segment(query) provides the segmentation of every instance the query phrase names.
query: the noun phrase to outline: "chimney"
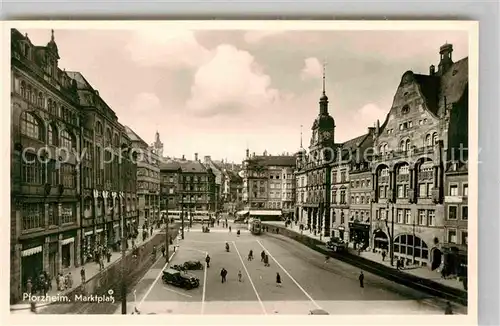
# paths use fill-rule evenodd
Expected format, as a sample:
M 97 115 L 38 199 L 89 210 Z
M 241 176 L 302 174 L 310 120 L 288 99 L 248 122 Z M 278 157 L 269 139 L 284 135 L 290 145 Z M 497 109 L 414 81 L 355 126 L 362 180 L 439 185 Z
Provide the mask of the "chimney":
M 433 65 L 430 66 L 429 74 L 430 76 L 434 76 L 435 74 L 435 66 Z
M 376 129 L 376 133 L 379 134 L 380 132 L 380 123 L 378 119 L 377 118 Z
M 198 153 L 195 153 L 194 160 L 197 161 L 198 161 Z
M 252 156 L 255 157 L 255 152 L 253 152 Z
M 370 134 L 374 134 L 375 132 L 375 127 L 368 127 L 368 133 Z
M 246 156 L 248 159 L 249 155 L 249 149 L 246 149 Z
M 209 156 L 204 156 L 204 162 L 205 164 L 209 164 L 211 160 L 211 157 Z

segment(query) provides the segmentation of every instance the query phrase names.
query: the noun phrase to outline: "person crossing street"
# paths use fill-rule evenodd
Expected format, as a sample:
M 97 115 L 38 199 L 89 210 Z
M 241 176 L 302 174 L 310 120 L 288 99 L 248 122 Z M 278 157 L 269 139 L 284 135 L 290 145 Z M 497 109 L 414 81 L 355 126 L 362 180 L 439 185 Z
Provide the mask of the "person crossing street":
M 211 267 L 210 266 L 210 259 L 211 259 L 209 255 L 207 253 L 206 257 L 205 261 L 206 261 L 207 268 Z
M 226 277 L 228 272 L 227 271 L 225 268 L 222 268 L 220 273 L 221 279 L 221 283 L 225 283 L 226 281 Z
M 248 254 L 248 261 L 254 260 L 253 259 L 253 250 L 250 250 Z

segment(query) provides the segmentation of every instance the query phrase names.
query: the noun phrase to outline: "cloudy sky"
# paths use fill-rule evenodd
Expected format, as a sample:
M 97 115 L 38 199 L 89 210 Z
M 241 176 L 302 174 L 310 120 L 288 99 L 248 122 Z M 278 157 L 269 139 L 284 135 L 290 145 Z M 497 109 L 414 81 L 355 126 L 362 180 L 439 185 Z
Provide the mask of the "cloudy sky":
M 153 142 L 155 130 L 159 131 L 165 148 L 164 155 L 192 158 L 196 152 L 201 156 L 209 155 L 213 158 L 239 162 L 243 159 L 247 145 L 251 152 L 261 153 L 265 150 L 272 154 L 296 151 L 299 147 L 301 124 L 304 132 L 304 145 L 309 144 L 312 122 L 319 112 L 318 103 L 321 92 L 322 62 L 326 61 L 326 90 L 330 100 L 329 111 L 336 121 L 335 141 L 342 142 L 362 134 L 379 119 L 383 121 L 391 106 L 393 97 L 402 75 L 407 69 L 419 73 L 428 73 L 429 65 L 438 63 L 440 46 L 446 42 L 454 45 L 453 59 L 458 60 L 468 55 L 467 32 L 453 31 L 220 31 L 168 29 L 163 30 L 156 28 L 148 30 L 55 30 L 55 40 L 59 47 L 60 67 L 70 71 L 80 71 L 116 113 L 121 123 L 130 126 L 148 143 Z M 33 30 L 21 29 L 22 34 L 27 33 L 34 44 L 45 45 L 50 39 L 50 30 Z

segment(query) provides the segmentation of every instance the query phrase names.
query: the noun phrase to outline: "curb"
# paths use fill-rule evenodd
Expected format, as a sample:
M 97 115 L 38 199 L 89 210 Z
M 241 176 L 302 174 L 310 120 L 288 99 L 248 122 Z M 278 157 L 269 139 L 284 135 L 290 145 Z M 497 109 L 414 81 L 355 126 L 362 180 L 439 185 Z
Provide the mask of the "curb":
M 26 304 L 22 303 L 11 305 L 9 310 L 12 311 L 28 310 L 31 309 L 31 304 L 27 303 Z M 58 296 L 71 295 L 72 292 L 77 291 L 81 287 L 85 285 L 80 283 L 80 285 L 62 292 L 57 293 L 50 296 Z M 120 256 L 118 259 L 108 265 L 101 271 L 100 271 L 87 280 L 86 284 L 95 277 L 104 272 L 112 266 L 121 261 L 122 257 Z M 59 302 L 56 301 L 49 302 L 36 304 L 36 309 L 46 307 Z M 142 246 L 151 240 L 154 236 L 148 238 L 148 240 L 141 243 L 140 246 Z M 126 253 L 127 257 L 131 252 L 130 248 Z M 161 234 L 160 230 L 156 235 Z
M 308 237 L 299 234 L 292 230 L 282 228 L 284 227 L 274 226 L 294 234 L 288 235 L 283 231 L 280 235 L 300 243 L 316 251 L 348 264 L 365 270 L 391 281 L 429 294 L 467 306 L 468 297 L 467 292 L 452 288 L 446 286 L 431 280 L 419 277 L 414 275 L 402 274 L 402 272 L 396 273 L 392 270 L 389 271 L 387 266 L 378 263 L 365 258 L 354 255 L 350 253 L 344 254 L 334 253 L 327 249 L 320 246 L 324 245 L 315 239 L 308 238 L 304 244 L 301 237 Z M 276 235 L 269 232 L 271 236 L 275 237 Z

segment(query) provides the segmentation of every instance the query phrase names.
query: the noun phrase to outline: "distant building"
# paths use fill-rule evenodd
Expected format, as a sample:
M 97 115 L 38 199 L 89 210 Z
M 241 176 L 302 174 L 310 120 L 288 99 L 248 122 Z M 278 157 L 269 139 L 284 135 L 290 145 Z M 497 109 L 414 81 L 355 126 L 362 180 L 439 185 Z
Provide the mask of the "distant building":
M 223 205 L 222 197 L 222 193 L 224 178 L 224 169 L 220 165 L 220 164 L 213 161 L 210 156 L 205 156 L 203 164 L 207 169 L 210 168 L 215 176 L 214 204 L 213 211 L 218 211 L 222 209 L 222 203 Z
M 293 211 L 293 192 L 295 160 L 295 156 L 285 155 L 276 156 L 268 155 L 266 151 L 262 156 L 250 155 L 247 148 L 246 155 L 243 165 L 243 200 L 248 208 L 252 209 L 256 209 L 287 210 Z
M 141 227 L 145 226 L 147 228 L 156 224 L 160 217 L 160 211 L 159 207 L 160 201 L 160 177 L 159 158 L 154 149 L 150 148 L 146 142 L 129 127 L 125 126 L 127 134 L 131 141 L 133 149 L 139 154 L 137 158 L 137 190 L 138 206 L 139 220 L 138 225 Z
M 235 212 L 239 210 L 243 209 L 243 180 L 235 170 L 229 170 L 225 169 L 224 171 L 223 196 L 224 210 L 228 212 Z
M 181 194 L 180 187 L 180 183 L 182 171 L 180 163 L 170 160 L 162 160 L 159 165 L 160 169 L 161 198 L 161 210 L 180 210 L 180 198 Z

